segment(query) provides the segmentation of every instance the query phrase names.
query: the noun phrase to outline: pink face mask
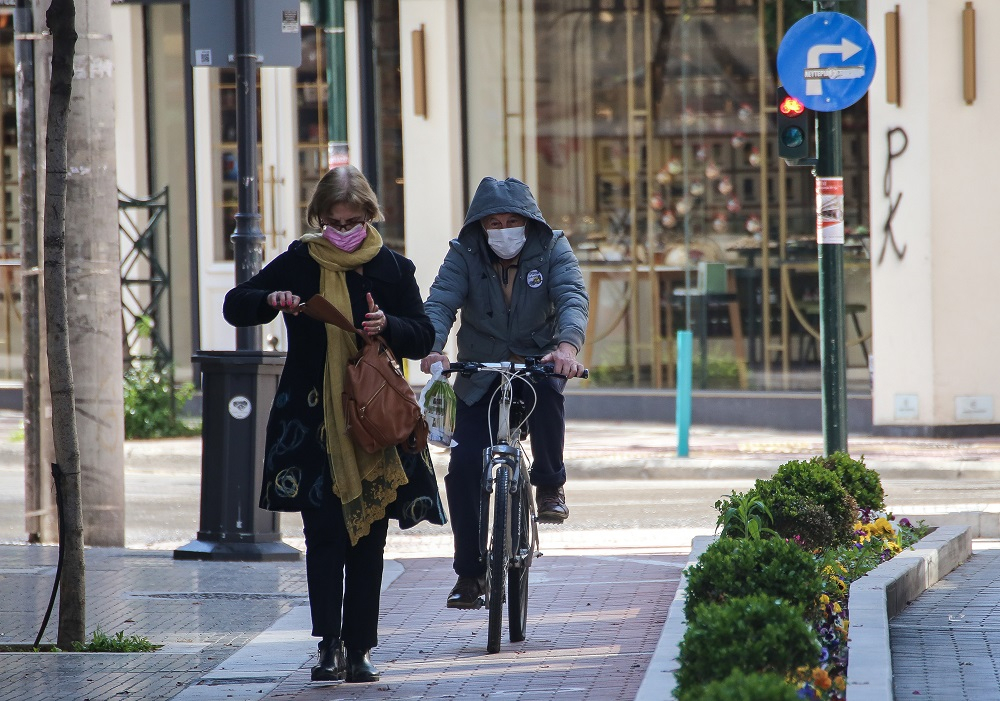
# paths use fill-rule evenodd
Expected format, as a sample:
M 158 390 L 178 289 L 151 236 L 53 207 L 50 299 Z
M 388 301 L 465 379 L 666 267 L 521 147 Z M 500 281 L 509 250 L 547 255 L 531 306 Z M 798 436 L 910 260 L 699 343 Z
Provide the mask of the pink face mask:
M 367 225 L 362 223 L 345 232 L 341 232 L 329 226 L 325 227 L 323 231 L 323 237 L 336 247 L 346 252 L 352 252 L 358 249 L 367 235 Z

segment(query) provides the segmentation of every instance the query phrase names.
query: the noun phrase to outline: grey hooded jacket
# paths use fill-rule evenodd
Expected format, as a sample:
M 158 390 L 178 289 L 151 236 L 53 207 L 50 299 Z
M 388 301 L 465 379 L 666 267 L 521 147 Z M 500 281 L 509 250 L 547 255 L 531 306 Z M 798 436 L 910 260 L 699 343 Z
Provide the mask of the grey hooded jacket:
M 516 179 L 499 180 L 489 177 L 482 180 L 470 205 L 463 228 L 450 243 L 448 252 L 430 291 L 424 308 L 435 329 L 434 351 L 442 351 L 458 311 L 462 309 L 462 321 L 457 335 L 458 361 L 504 362 L 514 356 L 539 356 L 555 349 L 560 342 L 567 342 L 579 349 L 583 346 L 589 310 L 589 302 L 578 261 L 562 231 L 553 231 L 545 221 L 528 186 Z M 520 255 L 509 309 L 505 300 L 500 279 L 493 265 L 496 257 L 489 247 L 480 220 L 488 215 L 507 212 L 516 213 L 527 218 L 526 241 Z M 468 378 L 459 376 L 455 383 L 456 395 L 469 405 L 481 398 L 494 378 L 492 373 L 477 373 Z

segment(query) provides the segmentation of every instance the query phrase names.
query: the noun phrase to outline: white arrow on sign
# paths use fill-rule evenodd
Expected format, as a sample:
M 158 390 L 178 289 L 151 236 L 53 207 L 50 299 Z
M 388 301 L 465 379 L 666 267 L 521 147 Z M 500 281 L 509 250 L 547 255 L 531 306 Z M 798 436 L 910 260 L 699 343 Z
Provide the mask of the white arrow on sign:
M 861 47 L 844 37 L 839 45 L 833 44 L 821 44 L 813 46 L 808 50 L 806 71 L 819 68 L 820 57 L 825 54 L 833 54 L 840 53 L 842 61 L 845 61 L 860 51 Z M 821 78 L 810 78 L 806 77 L 806 95 L 823 95 Z

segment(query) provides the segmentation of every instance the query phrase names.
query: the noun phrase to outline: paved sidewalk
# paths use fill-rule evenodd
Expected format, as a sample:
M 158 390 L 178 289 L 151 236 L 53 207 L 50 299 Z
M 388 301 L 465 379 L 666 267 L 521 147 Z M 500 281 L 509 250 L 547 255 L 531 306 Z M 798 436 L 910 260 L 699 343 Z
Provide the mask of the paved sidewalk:
M 425 551 L 389 548 L 379 645 L 373 656 L 384 677 L 375 685 L 315 684 L 308 681 L 316 643 L 310 638 L 304 563 L 207 563 L 173 560 L 171 551 L 90 548 L 87 552 L 88 628 L 144 636 L 165 647 L 153 654 L 0 654 L 0 701 L 219 700 L 369 698 L 418 699 L 505 697 L 527 699 L 634 699 L 648 673 L 664 665 L 658 643 L 688 550 L 646 540 L 641 547 L 627 547 L 628 532 L 602 541 L 615 549 L 573 546 L 558 529 L 542 533 L 543 556 L 533 565 L 528 640 L 518 644 L 505 642 L 499 655 L 485 654 L 486 612 L 449 612 L 442 603 L 454 577 L 437 541 Z M 1000 674 L 991 654 L 997 642 L 989 614 L 1000 608 L 1000 561 L 977 554 L 894 621 L 894 665 L 898 681 L 910 680 L 899 699 L 920 692 L 923 699 L 1000 699 Z M 573 479 L 750 479 L 769 476 L 783 462 L 823 453 L 822 434 L 700 427 L 692 428 L 690 458 L 677 458 L 675 428 L 659 424 L 575 421 L 567 427 L 567 467 Z M 945 491 L 963 480 L 1000 478 L 1000 439 L 909 439 L 850 436 L 850 450 L 888 478 L 934 480 Z M 0 545 L 0 645 L 32 643 L 48 602 L 57 556 L 54 546 Z M 200 467 L 200 440 L 128 441 L 125 460 L 130 469 L 190 478 Z M 18 465 L 24 448 L 9 438 L 19 422 L 16 414 L 0 411 L 0 465 Z M 980 521 L 1000 530 L 997 509 L 983 503 Z M 921 642 L 896 644 L 896 635 L 914 630 Z M 54 641 L 57 619 L 53 617 L 44 640 Z M 944 679 L 967 680 L 976 674 L 975 684 L 947 684 Z M 442 472 L 447 458 L 439 452 L 435 457 Z M 920 671 L 945 668 L 940 678 Z M 643 698 L 658 698 L 646 684 Z
M 927 701 L 1000 701 L 1000 561 L 1000 541 L 975 543 L 972 557 L 922 594 L 890 622 L 890 644 L 892 657 L 894 698 L 898 700 L 918 698 Z
M 198 701 L 268 699 L 472 699 L 490 697 L 544 699 L 633 699 L 652 660 L 686 556 L 682 554 L 596 554 L 590 556 L 547 554 L 533 565 L 527 641 L 513 645 L 505 638 L 499 655 L 485 654 L 486 611 L 448 611 L 442 604 L 454 580 L 449 561 L 440 558 L 402 559 L 387 562 L 379 644 L 372 656 L 384 676 L 375 684 L 310 683 L 308 670 L 314 662 L 315 639 L 310 638 L 304 563 L 214 563 L 173 560 L 169 552 L 94 548 L 87 550 L 88 627 L 146 637 L 164 647 L 154 654 L 0 654 L 0 701 L 107 701 L 119 699 Z M 43 615 L 55 568 L 56 548 L 39 546 L 0 546 L 0 644 L 32 642 Z M 54 617 L 44 639 L 52 642 L 57 627 Z

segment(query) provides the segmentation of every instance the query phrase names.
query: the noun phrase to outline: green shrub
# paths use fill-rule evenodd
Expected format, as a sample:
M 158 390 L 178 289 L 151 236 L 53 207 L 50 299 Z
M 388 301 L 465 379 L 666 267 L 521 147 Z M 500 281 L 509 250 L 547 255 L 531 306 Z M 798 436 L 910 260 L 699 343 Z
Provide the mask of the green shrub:
M 819 457 L 812 459 L 821 463 L 824 467 L 837 475 L 846 491 L 855 499 L 859 508 L 867 510 L 880 511 L 885 510 L 885 495 L 878 473 L 865 465 L 863 456 L 856 460 L 851 458 L 848 454 L 838 451 L 827 457 L 823 458 Z
M 680 644 L 678 659 L 680 667 L 675 676 L 680 696 L 701 685 L 726 678 L 732 672 L 770 672 L 785 676 L 800 667 L 818 664 L 820 648 L 814 631 L 804 618 L 802 605 L 774 598 L 764 594 L 756 594 L 748 597 L 731 599 L 721 604 L 702 604 L 696 607 L 694 619 L 689 622 L 683 639 Z
M 183 406 L 194 394 L 194 386 L 190 382 L 174 387 L 170 373 L 158 369 L 153 361 L 140 361 L 126 372 L 124 379 L 124 413 L 126 438 L 155 438 L 194 435 L 200 431 L 184 423 L 177 414 L 177 408 Z
M 803 497 L 795 496 L 782 506 L 782 529 L 793 533 L 792 537 L 797 536 L 801 539 L 802 546 L 811 549 L 821 548 L 833 544 L 836 540 L 836 535 L 833 520 L 823 507 Z
M 770 480 L 757 480 L 752 491 L 757 497 L 768 506 L 773 516 L 773 527 L 780 537 L 788 539 L 798 539 L 803 546 L 812 549 L 831 546 L 838 542 L 833 520 L 824 507 L 814 502 L 794 489 L 771 478 Z
M 771 673 L 747 673 L 735 671 L 724 679 L 711 682 L 704 686 L 694 688 L 680 697 L 680 701 L 800 701 L 796 687 L 785 680 L 782 676 Z
M 846 491 L 837 475 L 820 464 L 812 461 L 790 461 L 780 466 L 771 480 L 756 482 L 755 487 L 765 503 L 775 512 L 777 507 L 765 492 L 770 490 L 786 504 L 789 500 L 789 496 L 783 493 L 786 489 L 822 507 L 831 518 L 835 543 L 851 542 L 853 538 L 853 527 L 858 515 L 857 503 Z
M 811 612 L 815 610 L 823 590 L 823 580 L 815 558 L 796 544 L 780 539 L 757 540 L 724 538 L 714 542 L 685 573 L 687 578 L 685 614 L 689 621 L 693 620 L 700 604 L 722 602 L 759 593 L 773 599 L 782 599 L 798 603 Z

